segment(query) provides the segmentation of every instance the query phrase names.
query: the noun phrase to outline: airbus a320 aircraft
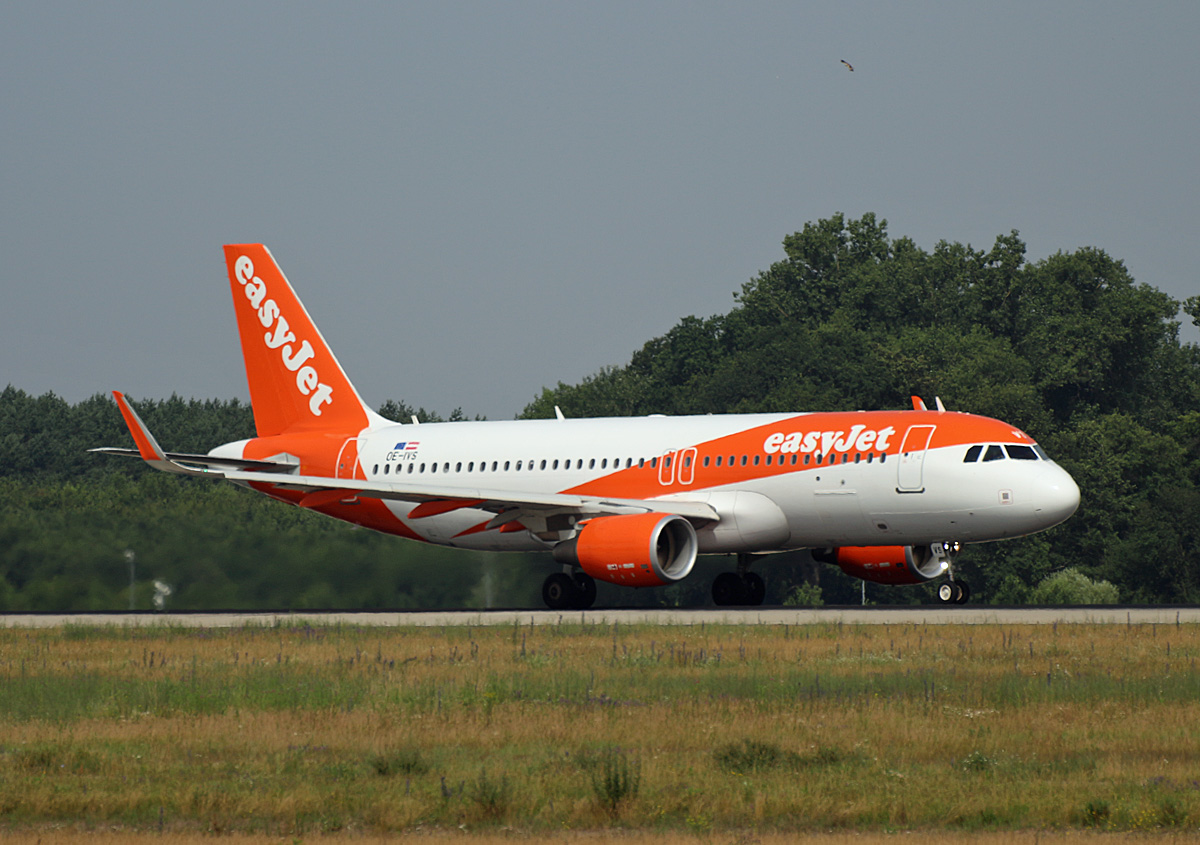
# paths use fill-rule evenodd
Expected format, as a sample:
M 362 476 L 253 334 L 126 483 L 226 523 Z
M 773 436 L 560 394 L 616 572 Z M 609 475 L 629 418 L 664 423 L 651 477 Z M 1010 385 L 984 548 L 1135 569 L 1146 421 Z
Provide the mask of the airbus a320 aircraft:
M 887 584 L 917 584 L 944 577 L 937 594 L 943 602 L 966 602 L 969 587 L 954 575 L 953 556 L 961 544 L 999 540 L 1039 532 L 1067 519 L 1080 503 L 1077 484 L 1025 432 L 995 419 L 943 410 L 940 400 L 931 412 L 914 396 L 914 410 L 616 418 L 397 424 L 378 416 L 360 398 L 265 245 L 226 245 L 225 252 L 258 437 L 217 446 L 206 455 L 165 453 L 122 393 L 113 393 L 138 448 L 95 450 L 138 456 L 159 470 L 231 481 L 290 504 L 400 537 L 467 549 L 550 552 L 562 568 L 545 579 L 542 596 L 550 608 L 588 608 L 596 598 L 596 579 L 631 587 L 662 586 L 688 577 L 699 554 L 736 554 L 737 568 L 716 577 L 711 592 L 717 605 L 762 603 L 764 580 L 748 568 L 760 553 L 807 548 L 854 577 Z

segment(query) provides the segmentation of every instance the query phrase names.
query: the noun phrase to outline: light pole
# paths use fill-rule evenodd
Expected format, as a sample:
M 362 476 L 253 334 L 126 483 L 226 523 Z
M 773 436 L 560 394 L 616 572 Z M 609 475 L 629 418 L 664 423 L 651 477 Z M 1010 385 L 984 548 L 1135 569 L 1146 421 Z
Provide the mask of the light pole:
M 130 549 L 125 549 L 124 556 L 129 566 L 130 577 L 129 598 L 129 611 L 135 610 L 135 555 L 134 551 Z

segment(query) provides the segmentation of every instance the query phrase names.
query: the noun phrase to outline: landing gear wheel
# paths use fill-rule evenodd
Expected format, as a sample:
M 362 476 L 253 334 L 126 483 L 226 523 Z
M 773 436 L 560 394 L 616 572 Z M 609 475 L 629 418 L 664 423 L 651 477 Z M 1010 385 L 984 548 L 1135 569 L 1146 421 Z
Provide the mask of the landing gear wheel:
M 765 598 L 765 584 L 763 578 L 756 573 L 748 572 L 743 576 L 743 582 L 746 593 L 745 599 L 745 603 L 749 605 L 758 606 L 762 604 Z
M 745 603 L 748 596 L 748 591 L 745 583 L 735 572 L 723 572 L 714 579 L 712 590 L 713 601 L 718 606 L 727 606 Z
M 584 610 L 591 608 L 595 601 L 597 593 L 597 587 L 595 579 L 583 572 L 577 572 L 574 576 L 576 594 L 573 608 Z
M 938 598 L 943 604 L 959 603 L 962 595 L 962 590 L 956 582 L 947 581 L 940 585 L 937 592 Z
M 965 604 L 968 602 L 970 595 L 970 589 L 967 583 L 963 581 L 956 581 L 955 584 L 959 590 L 959 594 L 955 599 L 955 604 Z
M 559 572 L 550 575 L 544 580 L 542 592 L 544 603 L 551 609 L 558 610 L 569 609 L 573 607 L 580 591 L 575 582 L 568 574 Z

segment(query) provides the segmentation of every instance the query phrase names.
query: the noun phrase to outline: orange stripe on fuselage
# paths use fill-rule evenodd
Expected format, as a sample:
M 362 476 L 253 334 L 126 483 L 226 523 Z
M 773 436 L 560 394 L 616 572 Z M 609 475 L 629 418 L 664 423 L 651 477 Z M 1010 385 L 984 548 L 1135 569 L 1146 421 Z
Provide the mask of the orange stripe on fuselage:
M 569 494 L 623 498 L 648 498 L 709 488 L 732 486 L 786 473 L 819 470 L 835 463 L 853 462 L 856 454 L 878 462 L 880 454 L 899 455 L 906 431 L 913 426 L 935 426 L 929 449 L 988 442 L 1034 442 L 1028 435 L 1000 420 L 968 414 L 930 411 L 881 411 L 877 412 L 813 413 L 768 423 L 695 445 L 690 467 L 685 465 L 690 444 L 681 444 L 672 457 L 672 467 L 664 469 L 660 455 L 654 467 L 648 459 L 643 466 L 629 467 L 562 491 Z M 691 480 L 689 484 L 680 482 L 680 470 Z M 718 455 L 722 466 L 715 466 Z

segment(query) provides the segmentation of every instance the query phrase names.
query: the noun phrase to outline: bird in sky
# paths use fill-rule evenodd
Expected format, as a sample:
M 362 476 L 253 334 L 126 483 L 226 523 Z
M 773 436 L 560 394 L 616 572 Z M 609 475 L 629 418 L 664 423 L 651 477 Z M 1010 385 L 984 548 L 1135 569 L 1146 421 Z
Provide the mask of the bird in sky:
M 841 63 L 847 67 L 849 71 L 853 72 L 854 71 L 854 67 L 848 62 L 844 60 L 841 60 Z

